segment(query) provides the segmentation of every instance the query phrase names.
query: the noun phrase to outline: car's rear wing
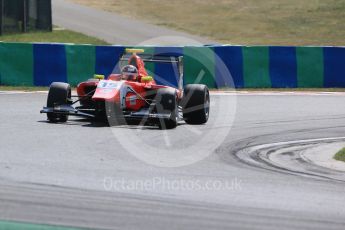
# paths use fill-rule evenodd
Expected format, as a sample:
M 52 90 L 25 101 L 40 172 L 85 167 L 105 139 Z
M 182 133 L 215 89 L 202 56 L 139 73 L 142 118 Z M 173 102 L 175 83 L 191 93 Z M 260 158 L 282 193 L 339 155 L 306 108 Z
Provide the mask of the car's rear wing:
M 149 62 L 167 64 L 175 64 L 177 65 L 178 77 L 179 77 L 178 82 L 178 87 L 179 89 L 183 89 L 183 56 L 173 55 L 163 55 L 143 54 L 144 50 L 138 49 L 126 49 L 126 53 L 120 58 L 120 62 L 126 61 L 127 62 L 129 61 L 133 54 L 140 53 L 139 57 L 141 58 L 144 63 Z

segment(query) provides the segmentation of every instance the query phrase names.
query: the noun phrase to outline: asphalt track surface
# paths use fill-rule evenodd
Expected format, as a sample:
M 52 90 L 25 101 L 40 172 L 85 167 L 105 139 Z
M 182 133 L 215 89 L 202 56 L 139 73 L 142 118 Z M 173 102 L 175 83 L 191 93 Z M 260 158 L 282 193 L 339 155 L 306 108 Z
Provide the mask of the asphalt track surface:
M 116 14 L 117 13 L 111 13 L 72 3 L 65 0 L 52 0 L 53 12 L 53 24 L 69 29 L 80 32 L 84 34 L 102 39 L 112 44 L 121 45 L 136 45 L 140 44 L 151 45 L 186 45 L 209 44 L 216 44 L 213 41 L 200 37 L 177 31 L 163 27 L 153 25 Z
M 250 164 L 240 159 L 236 154 L 249 147 L 264 144 L 319 138 L 344 136 L 345 118 L 344 95 L 300 94 L 284 94 L 212 95 L 211 116 L 208 125 L 193 126 L 195 136 L 186 137 L 185 133 L 187 125 L 181 123 L 175 130 L 165 131 L 153 128 L 140 128 L 140 135 L 144 136 L 147 144 L 156 145 L 161 136 L 165 136 L 185 155 L 194 154 L 183 149 L 198 138 L 198 132 L 216 132 L 226 135 L 225 141 L 208 157 L 201 161 L 187 166 L 174 168 L 160 167 L 145 163 L 131 154 L 120 144 L 110 128 L 100 123 L 93 123 L 78 119 L 72 119 L 66 124 L 47 124 L 45 116 L 38 113 L 46 99 L 46 93 L 9 94 L 0 92 L 1 135 L 0 168 L 0 220 L 6 220 L 100 229 L 314 229 L 344 229 L 345 225 L 345 189 L 342 181 L 272 169 L 266 165 L 262 166 Z M 106 177 L 119 181 L 151 181 L 157 178 L 168 181 L 181 180 L 192 182 L 198 181 L 202 185 L 216 181 L 233 183 L 233 187 L 205 190 L 193 187 L 186 189 L 179 187 L 146 187 L 149 189 L 110 189 L 104 183 Z M 221 99 L 232 100 L 235 96 L 237 100 L 235 119 L 233 125 L 214 120 L 217 104 Z M 114 127 L 118 135 L 128 135 L 127 131 L 136 127 Z M 207 148 L 206 143 L 198 145 L 199 149 Z

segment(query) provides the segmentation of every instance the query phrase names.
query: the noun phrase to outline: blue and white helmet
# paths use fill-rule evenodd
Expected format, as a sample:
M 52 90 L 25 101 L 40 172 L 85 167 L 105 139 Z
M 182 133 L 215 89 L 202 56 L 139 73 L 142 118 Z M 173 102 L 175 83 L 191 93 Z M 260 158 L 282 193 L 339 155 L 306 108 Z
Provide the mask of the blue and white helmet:
M 135 66 L 131 65 L 127 65 L 123 67 L 121 71 L 122 74 L 124 75 L 128 75 L 137 77 L 138 75 L 138 70 Z

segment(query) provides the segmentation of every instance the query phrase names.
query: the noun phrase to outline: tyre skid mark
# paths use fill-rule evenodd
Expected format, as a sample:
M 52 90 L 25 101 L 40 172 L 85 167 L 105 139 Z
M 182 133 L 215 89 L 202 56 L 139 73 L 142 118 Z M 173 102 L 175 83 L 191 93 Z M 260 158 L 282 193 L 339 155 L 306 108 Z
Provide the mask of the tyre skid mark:
M 244 163 L 251 166 L 281 173 L 287 173 L 311 178 L 336 181 L 345 182 L 345 173 L 335 170 L 317 165 L 312 162 L 303 156 L 301 153 L 307 149 L 324 144 L 339 142 L 344 142 L 345 137 L 337 137 L 335 138 L 323 138 L 304 140 L 293 141 L 259 145 L 247 147 L 240 150 L 235 153 L 235 157 Z M 283 160 L 277 160 L 277 158 L 283 158 Z

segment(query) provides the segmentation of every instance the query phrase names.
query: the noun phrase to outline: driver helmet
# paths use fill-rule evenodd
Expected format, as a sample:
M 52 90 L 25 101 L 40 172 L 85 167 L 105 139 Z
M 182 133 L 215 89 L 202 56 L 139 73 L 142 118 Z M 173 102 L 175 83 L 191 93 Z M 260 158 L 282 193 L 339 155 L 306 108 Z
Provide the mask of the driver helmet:
M 135 81 L 137 79 L 138 75 L 138 70 L 135 66 L 131 65 L 127 65 L 123 67 L 121 71 L 122 75 L 122 79 L 126 80 Z

